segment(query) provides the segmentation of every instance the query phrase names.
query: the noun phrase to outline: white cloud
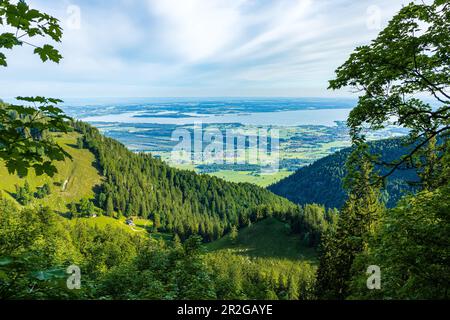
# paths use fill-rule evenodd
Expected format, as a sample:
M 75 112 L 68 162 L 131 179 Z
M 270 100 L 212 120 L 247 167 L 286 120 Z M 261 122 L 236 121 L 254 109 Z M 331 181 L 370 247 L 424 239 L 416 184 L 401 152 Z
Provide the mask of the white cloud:
M 175 50 L 182 59 L 192 62 L 209 57 L 223 49 L 233 41 L 239 34 L 242 17 L 239 8 L 243 1 L 216 0 L 201 1 L 203 0 L 185 0 L 181 1 L 177 0 L 150 0 L 149 3 L 150 12 L 162 19 L 160 30 L 170 49 Z
M 236 57 L 253 54 L 262 55 L 269 55 L 273 53 L 279 52 L 289 47 L 302 39 L 310 38 L 312 31 L 316 33 L 320 26 L 320 21 L 308 20 L 308 14 L 311 10 L 312 0 L 298 0 L 296 1 L 290 1 L 286 4 L 281 2 L 266 10 L 263 14 L 266 26 L 264 30 L 258 35 L 235 50 L 231 52 L 231 57 Z
M 367 43 L 376 36 L 379 31 L 367 27 L 374 4 L 380 8 L 381 27 L 385 26 L 390 17 L 408 0 L 278 0 L 274 1 L 254 0 L 118 0 L 114 1 L 68 0 L 61 1 L 43 0 L 33 4 L 65 21 L 68 17 L 67 6 L 78 5 L 81 10 L 81 29 L 66 28 L 62 44 L 58 45 L 65 59 L 59 65 L 48 63 L 42 64 L 37 57 L 32 57 L 32 48 L 23 47 L 8 54 L 9 65 L 8 69 L 0 69 L 0 98 L 31 93 L 53 96 L 120 96 L 247 95 L 318 95 L 335 95 L 326 91 L 327 84 L 337 66 L 343 63 L 356 46 Z

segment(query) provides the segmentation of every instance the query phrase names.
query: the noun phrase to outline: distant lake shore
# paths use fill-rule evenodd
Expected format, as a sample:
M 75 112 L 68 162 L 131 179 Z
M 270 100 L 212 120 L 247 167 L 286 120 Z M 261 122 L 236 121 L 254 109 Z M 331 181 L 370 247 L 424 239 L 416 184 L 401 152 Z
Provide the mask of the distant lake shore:
M 301 110 L 241 113 L 229 114 L 213 114 L 185 113 L 179 116 L 164 114 L 159 115 L 155 114 L 148 116 L 143 112 L 139 111 L 108 115 L 92 116 L 80 119 L 87 122 L 96 123 L 102 122 L 109 123 L 143 123 L 184 125 L 196 123 L 240 123 L 244 125 L 265 125 L 286 126 L 313 125 L 334 126 L 337 121 L 346 121 L 352 108 L 344 108 L 342 109 L 313 109 Z

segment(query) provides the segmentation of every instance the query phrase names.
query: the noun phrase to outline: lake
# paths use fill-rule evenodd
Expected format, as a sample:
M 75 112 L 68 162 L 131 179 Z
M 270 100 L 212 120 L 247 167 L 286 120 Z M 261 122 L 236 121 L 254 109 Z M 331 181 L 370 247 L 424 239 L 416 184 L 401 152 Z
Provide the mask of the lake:
M 153 114 L 147 117 L 145 116 L 144 111 L 140 112 L 128 112 L 117 114 L 93 116 L 82 118 L 81 120 L 92 123 L 105 122 L 128 123 L 139 123 L 168 124 L 183 125 L 197 123 L 240 123 L 246 125 L 265 125 L 286 126 L 313 125 L 334 126 L 336 121 L 346 121 L 351 109 L 310 109 L 306 110 L 280 111 L 225 114 L 212 114 L 184 113 L 187 117 L 182 116 L 178 117 Z

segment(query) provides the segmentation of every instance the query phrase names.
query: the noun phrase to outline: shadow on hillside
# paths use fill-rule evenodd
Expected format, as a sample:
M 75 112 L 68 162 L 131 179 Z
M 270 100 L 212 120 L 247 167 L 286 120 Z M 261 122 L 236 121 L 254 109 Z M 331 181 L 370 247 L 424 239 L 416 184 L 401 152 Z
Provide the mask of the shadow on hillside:
M 235 254 L 252 258 L 267 258 L 287 260 L 295 261 L 302 260 L 316 260 L 316 251 L 312 248 L 310 248 L 299 243 L 286 243 L 286 247 L 291 247 L 296 249 L 294 253 L 287 250 L 278 250 L 276 249 L 272 250 L 264 248 L 256 247 L 239 246 L 235 247 L 230 247 L 235 253 Z
M 252 226 L 244 228 L 240 230 L 237 239 L 233 242 L 228 235 L 212 244 L 210 246 L 211 251 L 224 250 L 231 250 L 237 255 L 255 258 L 268 258 L 292 260 L 293 261 L 304 260 L 315 261 L 318 257 L 315 249 L 307 246 L 301 240 L 299 235 L 292 234 L 289 225 L 279 221 L 274 218 L 269 218 L 254 224 Z
M 74 149 L 79 149 L 78 146 L 78 145 L 71 143 L 66 143 L 66 147 L 67 146 Z
M 10 196 L 15 200 L 17 201 L 17 195 L 16 193 L 5 190 L 1 190 Z

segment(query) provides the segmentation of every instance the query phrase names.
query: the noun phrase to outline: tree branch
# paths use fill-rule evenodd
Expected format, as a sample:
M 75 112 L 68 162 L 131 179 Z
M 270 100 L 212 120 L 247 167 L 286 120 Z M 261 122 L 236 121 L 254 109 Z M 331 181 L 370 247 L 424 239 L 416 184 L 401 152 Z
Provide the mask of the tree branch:
M 386 174 L 382 176 L 381 176 L 379 180 L 383 180 L 385 179 L 394 173 L 398 168 L 409 160 L 412 160 L 413 156 L 424 146 L 431 140 L 438 135 L 448 130 L 450 130 L 450 126 L 446 126 L 436 131 L 419 144 L 406 156 L 402 158 L 399 162 L 390 164 L 386 163 L 383 165 L 388 166 L 392 166 L 392 169 Z M 369 159 L 372 161 L 373 163 L 373 159 Z

